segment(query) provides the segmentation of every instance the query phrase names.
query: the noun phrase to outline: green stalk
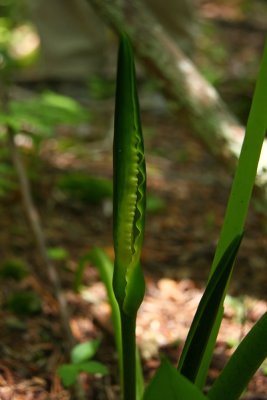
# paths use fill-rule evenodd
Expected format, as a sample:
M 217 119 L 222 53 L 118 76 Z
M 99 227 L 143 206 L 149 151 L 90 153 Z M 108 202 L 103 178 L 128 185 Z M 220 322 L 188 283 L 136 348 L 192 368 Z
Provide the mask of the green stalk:
M 121 309 L 122 342 L 123 360 L 123 382 L 124 382 L 122 390 L 124 400 L 136 400 L 136 370 L 135 359 L 136 345 L 135 336 L 136 320 L 136 316 L 130 316 L 125 313 Z
M 136 354 L 135 333 L 136 315 L 144 296 L 145 288 L 144 276 L 140 263 L 140 259 L 144 233 L 146 194 L 146 174 L 143 139 L 141 126 L 139 106 L 136 85 L 135 69 L 132 49 L 128 36 L 122 33 L 119 47 L 116 89 L 116 96 L 113 153 L 113 239 L 115 255 L 113 281 L 113 290 L 120 309 L 123 359 L 122 390 L 124 400 L 136 400 L 137 393 L 136 388 Z

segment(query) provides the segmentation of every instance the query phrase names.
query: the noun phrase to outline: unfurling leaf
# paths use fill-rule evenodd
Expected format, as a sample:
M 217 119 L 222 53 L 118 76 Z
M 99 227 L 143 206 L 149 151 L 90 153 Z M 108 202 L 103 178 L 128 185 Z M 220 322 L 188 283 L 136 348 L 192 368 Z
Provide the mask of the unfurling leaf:
M 136 87 L 134 62 L 130 43 L 126 35 L 122 35 L 119 52 L 117 78 L 114 136 L 113 159 L 114 181 L 113 194 L 114 198 L 113 205 L 114 216 L 113 233 L 115 256 L 115 260 L 113 284 L 115 295 L 120 306 L 126 314 L 136 314 L 144 295 L 144 279 L 140 264 L 140 257 L 143 241 L 145 213 L 145 197 L 146 175 L 143 140 Z

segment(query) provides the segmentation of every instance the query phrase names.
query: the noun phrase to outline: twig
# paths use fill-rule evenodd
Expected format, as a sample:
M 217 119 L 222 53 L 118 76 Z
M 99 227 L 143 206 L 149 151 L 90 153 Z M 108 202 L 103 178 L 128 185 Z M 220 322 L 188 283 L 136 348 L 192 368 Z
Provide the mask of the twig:
M 17 174 L 20 186 L 23 201 L 27 216 L 36 241 L 37 246 L 44 263 L 47 268 L 48 277 L 53 287 L 55 295 L 58 301 L 62 321 L 68 345 L 73 346 L 75 342 L 69 323 L 70 317 L 66 301 L 56 269 L 49 258 L 45 239 L 39 215 L 32 199 L 30 186 L 24 166 L 14 140 L 14 133 L 10 127 L 8 127 L 8 140 L 12 158 Z
M 60 280 L 55 267 L 48 255 L 46 240 L 39 215 L 32 198 L 30 185 L 24 165 L 15 142 L 15 133 L 12 127 L 8 125 L 7 127 L 7 134 L 8 142 L 14 166 L 18 177 L 22 198 L 27 216 L 37 245 L 38 250 L 44 263 L 48 278 L 52 286 L 54 293 L 59 305 L 59 310 L 63 329 L 66 337 L 67 347 L 68 350 L 72 348 L 76 343 L 72 333 L 69 321 L 70 321 L 70 315 L 65 296 L 64 296 Z M 77 400 L 85 400 L 85 396 L 84 391 L 78 379 L 74 389 L 74 395 Z M 2 93 L 2 106 L 8 113 L 8 97 L 4 86 Z

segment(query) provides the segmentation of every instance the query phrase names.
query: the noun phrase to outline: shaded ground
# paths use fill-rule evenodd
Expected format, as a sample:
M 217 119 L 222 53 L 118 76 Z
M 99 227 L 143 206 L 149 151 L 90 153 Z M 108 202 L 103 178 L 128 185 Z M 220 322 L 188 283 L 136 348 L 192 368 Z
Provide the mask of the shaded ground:
M 159 351 L 167 352 L 175 363 L 177 359 L 207 278 L 223 216 L 231 179 L 222 167 L 192 139 L 182 116 L 179 121 L 170 115 L 155 116 L 148 111 L 144 114 L 148 169 L 148 190 L 151 197 L 162 202 L 161 208 L 148 214 L 143 260 L 147 284 L 147 295 L 139 314 L 137 335 L 142 351 L 145 373 L 148 378 L 159 364 Z M 85 378 L 89 399 L 116 399 L 117 387 L 116 358 L 104 288 L 93 265 L 88 265 L 84 278 L 85 289 L 82 297 L 72 292 L 73 274 L 79 259 L 94 246 L 101 246 L 112 256 L 111 216 L 106 204 L 87 204 L 66 196 L 55 187 L 55 179 L 68 170 L 85 171 L 91 175 L 111 177 L 111 149 L 95 151 L 91 142 L 80 142 L 75 137 L 70 151 L 58 152 L 58 141 L 47 142 L 42 154 L 41 180 L 32 187 L 42 218 L 50 247 L 65 247 L 69 254 L 67 261 L 59 263 L 60 274 L 73 315 L 71 325 L 78 342 L 101 336 L 103 341 L 96 357 L 110 367 L 112 375 L 107 378 Z M 3 307 L 1 311 L 1 371 L 0 394 L 3 398 L 22 399 L 69 398 L 60 385 L 56 370 L 65 359 L 57 305 L 50 293 L 49 285 L 32 276 L 17 284 L 7 280 L 1 294 L 3 305 L 11 291 L 20 288 L 37 291 L 42 300 L 42 313 L 29 317 L 15 316 Z M 230 292 L 236 299 L 228 298 L 223 324 L 210 373 L 210 380 L 216 376 L 236 344 L 266 309 L 266 238 L 263 234 L 265 223 L 262 217 L 251 210 L 248 221 L 246 233 L 237 263 Z M 8 204 L 2 204 L 1 232 L 0 236 L 2 260 L 21 258 L 39 275 L 38 269 L 42 266 L 17 196 L 13 195 Z M 267 378 L 259 371 L 248 388 L 256 400 L 258 394 L 266 393 Z M 13 390 L 16 395 L 4 397 Z
M 220 164 L 198 143 L 193 139 L 183 111 L 175 118 L 161 105 L 145 107 L 146 109 L 143 114 L 150 205 L 147 219 L 143 261 L 147 286 L 146 297 L 138 315 L 137 337 L 141 350 L 146 379 L 150 378 L 159 364 L 159 354 L 165 352 L 175 364 L 178 358 L 208 275 L 224 214 L 232 178 Z M 108 306 L 104 288 L 93 265 L 88 264 L 83 279 L 84 289 L 81 295 L 72 291 L 74 273 L 80 258 L 95 246 L 101 246 L 112 258 L 112 219 L 109 199 L 96 204 L 85 203 L 63 192 L 56 185 L 58 178 L 70 171 L 79 171 L 89 175 L 111 178 L 112 174 L 111 140 L 107 139 L 101 142 L 93 141 L 87 137 L 81 138 L 74 132 L 60 130 L 56 138 L 45 142 L 41 150 L 41 159 L 37 178 L 33 178 L 33 192 L 42 220 L 49 247 L 63 247 L 68 253 L 68 258 L 58 262 L 58 269 L 72 313 L 71 325 L 75 338 L 80 342 L 99 337 L 103 340 L 95 358 L 110 367 L 111 374 L 105 378 L 81 376 L 88 399 L 110 400 L 118 398 L 118 373 Z M 56 372 L 58 367 L 66 361 L 67 353 L 58 314 L 58 306 L 51 293 L 49 283 L 45 281 L 43 267 L 21 205 L 19 191 L 14 190 L 0 205 L 0 245 L 2 262 L 15 258 L 23 260 L 33 272 L 17 283 L 10 279 L 2 281 L 0 298 L 1 304 L 0 315 L 0 400 L 38 399 L 68 399 L 72 396 L 63 389 Z M 207 386 L 216 377 L 237 344 L 266 309 L 267 302 L 266 245 L 266 217 L 251 209 L 248 218 L 244 240 L 240 251 L 226 304 L 224 319 L 211 367 Z M 23 316 L 14 314 L 6 308 L 8 296 L 19 288 L 37 293 L 41 300 L 41 311 Z M 243 399 L 267 399 L 267 378 L 261 369 L 254 377 Z M 102 111 L 96 113 L 89 132 L 108 131 L 111 125 L 112 103 L 108 100 L 103 103 Z M 34 160 L 28 155 L 25 160 L 31 172 Z M 257 203 L 256 194 L 253 201 Z

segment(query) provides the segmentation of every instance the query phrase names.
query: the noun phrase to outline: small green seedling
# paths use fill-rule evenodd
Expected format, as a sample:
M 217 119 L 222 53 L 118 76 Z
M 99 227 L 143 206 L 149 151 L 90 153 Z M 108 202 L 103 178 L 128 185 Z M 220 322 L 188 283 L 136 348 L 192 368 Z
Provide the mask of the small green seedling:
M 13 293 L 13 294 L 9 296 L 6 302 L 6 305 L 9 310 L 18 315 L 29 316 L 40 313 L 42 308 L 42 304 L 40 296 L 35 292 L 31 290 L 30 291 L 22 290 L 21 291 L 17 291 Z
M 72 349 L 71 354 L 71 363 L 60 366 L 58 370 L 58 373 L 64 386 L 67 387 L 72 386 L 76 382 L 77 378 L 81 372 L 85 372 L 89 374 L 97 375 L 104 375 L 108 374 L 108 370 L 106 366 L 99 362 L 91 360 L 95 355 L 97 351 L 100 344 L 100 340 L 94 340 L 86 342 L 77 345 Z
M 10 259 L 3 262 L 0 266 L 0 277 L 6 279 L 12 279 L 16 281 L 20 281 L 29 274 L 29 270 L 25 262 L 19 259 Z
M 78 200 L 90 204 L 98 204 L 107 199 L 112 199 L 112 181 L 105 178 L 99 178 L 90 176 L 80 173 L 70 173 L 66 175 L 59 178 L 57 183 L 57 187 L 69 198 L 74 200 Z
M 48 249 L 48 255 L 51 260 L 56 261 L 65 261 L 69 258 L 69 254 L 67 250 L 65 248 L 61 247 L 52 247 Z

